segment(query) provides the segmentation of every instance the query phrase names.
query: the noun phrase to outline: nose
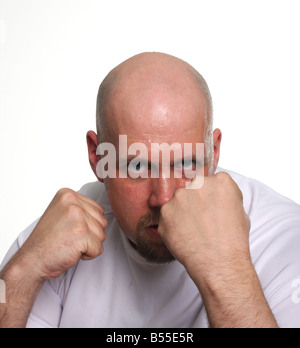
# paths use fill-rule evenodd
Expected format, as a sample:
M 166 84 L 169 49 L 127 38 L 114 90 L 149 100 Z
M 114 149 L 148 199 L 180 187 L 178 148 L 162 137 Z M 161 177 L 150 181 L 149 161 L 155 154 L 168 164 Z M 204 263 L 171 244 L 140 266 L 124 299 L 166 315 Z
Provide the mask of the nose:
M 176 189 L 176 183 L 174 179 L 170 178 L 159 178 L 157 179 L 151 179 L 151 194 L 149 200 L 149 204 L 151 208 L 159 207 L 160 208 L 172 198 Z

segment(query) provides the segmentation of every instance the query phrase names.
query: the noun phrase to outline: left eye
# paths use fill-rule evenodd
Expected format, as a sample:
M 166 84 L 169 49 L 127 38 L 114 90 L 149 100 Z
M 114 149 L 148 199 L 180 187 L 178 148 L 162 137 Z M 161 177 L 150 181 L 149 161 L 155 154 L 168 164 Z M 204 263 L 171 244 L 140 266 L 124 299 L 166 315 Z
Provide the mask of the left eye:
M 192 160 L 183 160 L 182 163 L 182 167 L 185 169 L 192 170 L 194 169 L 196 165 L 196 161 Z

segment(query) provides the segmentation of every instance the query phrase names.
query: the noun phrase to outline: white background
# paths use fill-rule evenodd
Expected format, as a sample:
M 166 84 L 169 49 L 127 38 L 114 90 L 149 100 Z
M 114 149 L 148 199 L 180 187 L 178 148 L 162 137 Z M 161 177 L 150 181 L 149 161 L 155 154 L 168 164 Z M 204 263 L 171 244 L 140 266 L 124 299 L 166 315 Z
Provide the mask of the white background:
M 299 168 L 299 140 L 300 98 L 299 94 L 300 72 L 300 0 L 93 0 L 0 0 L 0 262 L 19 233 L 42 214 L 59 188 L 68 187 L 77 190 L 84 184 L 95 179 L 89 167 L 85 141 L 86 132 L 90 129 L 95 130 L 95 107 L 97 91 L 100 83 L 109 70 L 127 58 L 144 51 L 160 51 L 177 56 L 189 62 L 204 75 L 211 89 L 214 101 L 215 125 L 223 130 L 223 141 L 221 166 L 262 181 L 281 193 L 300 203 Z

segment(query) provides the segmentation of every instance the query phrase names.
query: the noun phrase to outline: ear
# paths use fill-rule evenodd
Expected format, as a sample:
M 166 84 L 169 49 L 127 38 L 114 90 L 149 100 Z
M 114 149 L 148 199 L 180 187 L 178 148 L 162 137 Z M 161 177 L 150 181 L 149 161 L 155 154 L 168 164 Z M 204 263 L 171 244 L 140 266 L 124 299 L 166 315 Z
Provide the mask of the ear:
M 213 134 L 214 150 L 214 164 L 213 168 L 214 172 L 214 174 L 218 166 L 220 155 L 220 150 L 222 137 L 222 133 L 220 129 L 216 129 Z
M 98 163 L 101 157 L 96 154 L 97 150 L 98 142 L 98 138 L 96 133 L 92 131 L 89 131 L 87 134 L 87 138 L 86 136 L 88 149 L 89 159 L 90 165 L 94 173 L 99 181 L 103 183 L 104 181 L 98 177 L 96 169 Z

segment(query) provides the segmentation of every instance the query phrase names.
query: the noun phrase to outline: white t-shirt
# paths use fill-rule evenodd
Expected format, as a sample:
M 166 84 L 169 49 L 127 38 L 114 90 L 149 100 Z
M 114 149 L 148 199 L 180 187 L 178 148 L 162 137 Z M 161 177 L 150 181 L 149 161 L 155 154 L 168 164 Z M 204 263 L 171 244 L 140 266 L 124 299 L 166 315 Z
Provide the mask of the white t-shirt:
M 130 244 L 118 224 L 109 203 L 103 184 L 96 182 L 84 186 L 79 192 L 98 202 L 105 210 L 105 216 L 108 220 L 107 239 L 104 243 L 104 253 L 92 261 L 79 261 L 77 265 L 58 278 L 47 281 L 38 295 L 28 321 L 27 327 L 93 327 L 116 328 L 204 328 L 209 326 L 205 309 L 199 292 L 182 265 L 177 261 L 164 265 L 148 264 Z M 245 209 L 251 220 L 250 244 L 252 259 L 266 297 L 280 327 L 300 327 L 300 206 L 288 199 L 281 196 L 261 183 L 229 171 L 243 193 Z M 3 263 L 1 269 L 23 244 L 33 230 L 37 221 L 20 235 L 9 251 Z

